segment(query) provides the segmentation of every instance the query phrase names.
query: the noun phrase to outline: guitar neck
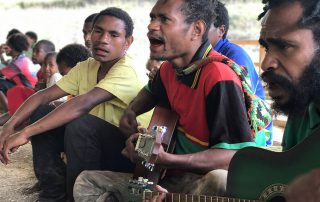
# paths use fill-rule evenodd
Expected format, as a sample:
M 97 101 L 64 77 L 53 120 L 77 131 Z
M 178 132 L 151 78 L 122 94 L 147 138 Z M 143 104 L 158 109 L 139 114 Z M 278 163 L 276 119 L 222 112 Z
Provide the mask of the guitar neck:
M 167 193 L 165 198 L 164 202 L 261 202 L 263 201 L 256 200 L 238 199 L 223 197 L 214 196 L 194 195 L 183 194 L 173 193 Z M 143 201 L 149 201 L 153 198 L 152 197 L 159 195 L 161 193 L 157 192 L 145 191 L 143 194 Z

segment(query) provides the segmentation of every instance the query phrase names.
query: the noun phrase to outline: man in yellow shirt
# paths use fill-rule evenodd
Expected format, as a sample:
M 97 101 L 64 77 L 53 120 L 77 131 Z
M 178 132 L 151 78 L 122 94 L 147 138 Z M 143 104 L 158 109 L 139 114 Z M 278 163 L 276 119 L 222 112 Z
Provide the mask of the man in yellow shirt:
M 32 143 L 35 174 L 39 180 L 41 191 L 39 197 L 39 201 L 65 201 L 67 191 L 69 200 L 73 201 L 72 194 L 73 184 L 78 174 L 83 170 L 99 170 L 132 171 L 133 166 L 120 152 L 125 143 L 125 137 L 118 129 L 119 120 L 124 110 L 143 86 L 132 66 L 132 59 L 125 54 L 133 41 L 133 23 L 131 17 L 124 11 L 118 8 L 107 8 L 99 13 L 93 22 L 92 41 L 92 51 L 93 57 L 77 65 L 55 85 L 32 96 L 23 104 L 5 125 L 0 136 L 0 147 L 2 151 L 1 160 L 4 164 L 9 162 L 9 153 L 19 146 L 27 143 L 30 137 Z M 74 95 L 75 97 L 54 110 L 45 104 L 67 95 Z M 16 133 L 15 129 L 30 117 L 33 123 Z M 66 152 L 68 162 L 66 168 L 60 157 L 61 150 Z M 148 119 L 143 115 L 140 121 L 145 127 Z M 67 179 L 67 188 L 64 186 Z

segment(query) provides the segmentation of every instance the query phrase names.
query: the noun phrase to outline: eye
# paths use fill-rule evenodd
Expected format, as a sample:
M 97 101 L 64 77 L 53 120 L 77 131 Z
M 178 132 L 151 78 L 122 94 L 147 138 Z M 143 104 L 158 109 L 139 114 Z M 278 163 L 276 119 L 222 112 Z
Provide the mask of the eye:
M 94 28 L 93 31 L 95 33 L 100 33 L 103 32 L 99 29 Z
M 150 16 L 150 21 L 154 21 L 155 20 L 155 16 Z
M 161 17 L 161 22 L 165 23 L 170 19 L 164 16 Z

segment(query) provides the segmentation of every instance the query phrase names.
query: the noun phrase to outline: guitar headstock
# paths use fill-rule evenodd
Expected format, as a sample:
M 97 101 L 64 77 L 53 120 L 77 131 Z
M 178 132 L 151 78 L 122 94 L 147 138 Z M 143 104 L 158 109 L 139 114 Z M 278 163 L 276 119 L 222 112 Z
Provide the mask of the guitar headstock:
M 153 186 L 153 182 L 147 181 L 149 180 L 142 177 L 140 177 L 136 180 L 129 180 L 128 188 L 129 194 L 129 202 L 139 202 L 144 201 L 143 197 L 145 192 L 151 192 L 151 190 Z
M 157 156 L 159 153 L 159 148 L 163 139 L 164 136 L 167 131 L 167 127 L 165 126 L 160 126 L 154 125 L 150 131 L 146 133 L 142 134 L 139 135 L 135 148 L 135 150 L 142 159 L 143 157 L 143 164 L 148 170 L 153 171 L 155 164 Z

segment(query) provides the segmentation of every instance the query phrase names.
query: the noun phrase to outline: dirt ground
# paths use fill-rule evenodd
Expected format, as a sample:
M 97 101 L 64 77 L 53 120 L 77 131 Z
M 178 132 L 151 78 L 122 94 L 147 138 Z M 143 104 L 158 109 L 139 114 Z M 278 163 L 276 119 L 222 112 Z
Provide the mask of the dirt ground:
M 26 191 L 35 185 L 36 181 L 37 181 L 33 173 L 31 144 L 30 143 L 26 145 L 19 148 L 16 152 L 11 155 L 11 163 L 7 165 L 0 164 L 0 202 L 32 202 L 36 200 L 38 195 L 38 192 L 27 194 Z

